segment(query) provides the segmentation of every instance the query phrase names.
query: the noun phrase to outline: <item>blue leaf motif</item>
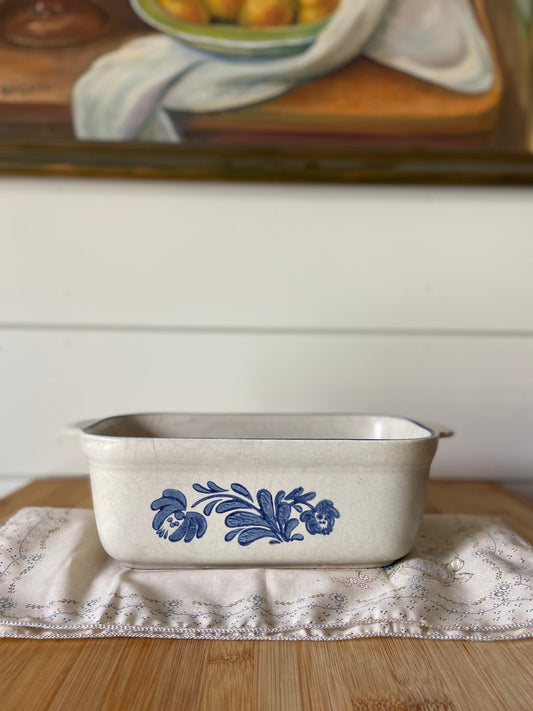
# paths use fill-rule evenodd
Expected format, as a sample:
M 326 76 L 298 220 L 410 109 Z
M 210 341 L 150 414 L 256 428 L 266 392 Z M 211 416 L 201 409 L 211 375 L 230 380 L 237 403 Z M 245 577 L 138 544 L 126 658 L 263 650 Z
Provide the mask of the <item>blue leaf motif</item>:
M 225 520 L 225 525 L 232 528 L 236 527 L 253 526 L 259 526 L 266 527 L 267 525 L 264 519 L 260 516 L 254 513 L 247 511 L 242 511 L 229 514 Z
M 207 494 L 212 493 L 210 490 L 195 482 L 192 486 L 193 489 L 198 492 L 201 493 Z
M 217 499 L 216 499 L 209 502 L 208 503 L 204 508 L 204 515 L 209 516 L 217 502 Z
M 216 508 L 216 513 L 225 513 L 229 511 L 238 509 L 247 508 L 253 508 L 252 505 L 245 501 L 239 500 L 224 500 L 218 504 Z
M 294 489 L 287 495 L 286 499 L 291 501 L 295 504 L 305 504 L 316 497 L 316 492 L 309 492 L 305 494 L 303 492 L 303 487 L 299 487 Z
M 291 518 L 287 523 L 285 527 L 285 536 L 289 539 L 294 529 L 298 526 L 299 522 L 297 518 Z
M 227 490 L 222 488 L 213 482 L 208 480 L 207 485 L 211 492 L 215 492 L 219 493 L 227 491 Z
M 269 530 L 264 528 L 248 528 L 241 532 L 237 539 L 240 544 L 244 546 L 248 546 L 249 545 L 256 540 L 267 537 L 272 537 L 273 533 Z
M 311 500 L 315 498 L 316 498 L 316 492 L 308 492 L 308 493 L 299 497 L 299 501 L 303 503 Z
M 247 488 L 242 485 L 237 483 L 233 483 L 232 485 L 231 483 L 231 489 L 236 493 L 241 495 L 245 497 L 251 501 L 253 501 L 253 498 Z
M 287 494 L 287 499 L 294 499 L 303 493 L 303 487 L 297 487 Z
M 284 502 L 279 505 L 278 509 L 277 516 L 280 526 L 284 528 L 290 517 L 291 512 L 291 508 L 289 504 Z
M 283 500 L 285 496 L 285 492 L 281 489 L 276 495 L 274 502 L 275 508 L 277 509 L 280 504 Z
M 265 518 L 270 525 L 276 526 L 276 521 L 274 513 L 273 503 L 272 496 L 269 491 L 265 489 L 262 489 L 257 492 L 257 500 L 259 504 L 261 510 Z
M 232 530 L 228 532 L 225 536 L 224 540 L 228 542 L 230 541 L 238 535 L 241 531 L 240 529 L 235 529 L 237 530 Z

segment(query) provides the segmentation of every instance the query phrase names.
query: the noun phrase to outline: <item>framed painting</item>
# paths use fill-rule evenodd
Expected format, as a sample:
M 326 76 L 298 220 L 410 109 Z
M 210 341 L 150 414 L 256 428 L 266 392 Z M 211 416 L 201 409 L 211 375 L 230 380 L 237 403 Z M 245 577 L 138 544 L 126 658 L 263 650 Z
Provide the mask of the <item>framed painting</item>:
M 533 183 L 533 113 L 531 65 L 531 21 L 533 0 L 107 0 L 0 0 L 0 173 L 240 180 L 495 183 Z

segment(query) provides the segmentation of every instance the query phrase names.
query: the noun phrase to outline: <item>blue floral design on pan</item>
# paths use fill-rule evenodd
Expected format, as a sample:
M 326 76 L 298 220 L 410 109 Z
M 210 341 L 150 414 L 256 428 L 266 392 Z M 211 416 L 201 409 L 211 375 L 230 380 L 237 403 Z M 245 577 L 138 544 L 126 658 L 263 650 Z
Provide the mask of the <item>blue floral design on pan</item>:
M 209 480 L 205 486 L 195 483 L 192 488 L 202 496 L 192 504 L 191 509 L 204 503 L 203 514 L 188 509 L 187 497 L 177 489 L 165 489 L 160 497 L 152 502 L 151 509 L 157 511 L 151 524 L 157 535 L 172 542 L 183 541 L 187 543 L 203 537 L 207 529 L 207 519 L 213 512 L 226 515 L 225 524 L 229 530 L 224 541 L 229 542 L 236 538 L 239 545 L 246 546 L 262 538 L 269 539 L 270 545 L 303 540 L 304 536 L 296 530 L 302 522 L 309 535 L 331 535 L 336 519 L 340 518 L 340 513 L 331 500 L 324 499 L 314 505 L 310 503 L 316 496 L 316 492 L 304 492 L 303 487 L 297 487 L 287 494 L 282 489 L 274 495 L 266 489 L 260 489 L 254 498 L 247 488 L 238 483 L 232 483 L 230 489 L 223 488 Z
M 185 512 L 187 505 L 186 497 L 180 491 L 172 489 L 165 489 L 162 497 L 151 503 L 152 510 L 160 509 L 153 519 L 152 526 L 160 537 L 175 542 L 181 540 L 189 542 L 195 538 L 201 538 L 207 530 L 207 522 L 204 516 L 195 512 Z

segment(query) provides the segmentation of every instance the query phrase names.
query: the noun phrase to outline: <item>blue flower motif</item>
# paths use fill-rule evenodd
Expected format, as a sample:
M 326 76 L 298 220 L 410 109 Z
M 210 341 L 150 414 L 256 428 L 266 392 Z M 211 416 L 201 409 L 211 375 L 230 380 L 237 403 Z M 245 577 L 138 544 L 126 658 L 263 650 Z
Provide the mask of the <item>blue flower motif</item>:
M 168 489 L 163 491 L 163 496 L 151 503 L 152 510 L 160 510 L 154 517 L 152 525 L 158 536 L 173 542 L 179 541 L 190 542 L 195 538 L 201 538 L 207 530 L 207 523 L 205 517 L 196 512 L 186 512 L 187 504 L 186 497 L 178 490 Z
M 328 535 L 332 532 L 336 518 L 340 518 L 340 513 L 334 506 L 332 500 L 322 500 L 314 507 L 304 512 L 300 516 L 300 520 L 305 523 L 307 531 L 313 535 L 319 534 L 324 535 Z

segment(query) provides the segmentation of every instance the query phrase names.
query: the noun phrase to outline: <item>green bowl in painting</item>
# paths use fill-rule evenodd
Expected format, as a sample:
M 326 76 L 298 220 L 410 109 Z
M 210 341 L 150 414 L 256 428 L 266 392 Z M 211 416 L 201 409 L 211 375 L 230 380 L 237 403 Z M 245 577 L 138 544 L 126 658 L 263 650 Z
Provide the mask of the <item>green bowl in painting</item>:
M 300 53 L 313 43 L 317 36 L 327 23 L 329 18 L 325 18 L 317 22 L 279 27 L 247 28 L 235 24 L 219 23 L 202 24 L 183 21 L 175 18 L 164 9 L 157 0 L 130 0 L 133 10 L 142 20 L 155 29 L 175 37 L 196 48 L 220 55 L 250 57 L 277 57 Z

